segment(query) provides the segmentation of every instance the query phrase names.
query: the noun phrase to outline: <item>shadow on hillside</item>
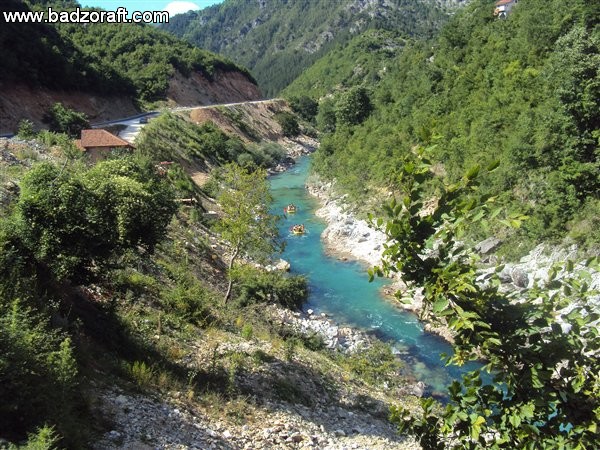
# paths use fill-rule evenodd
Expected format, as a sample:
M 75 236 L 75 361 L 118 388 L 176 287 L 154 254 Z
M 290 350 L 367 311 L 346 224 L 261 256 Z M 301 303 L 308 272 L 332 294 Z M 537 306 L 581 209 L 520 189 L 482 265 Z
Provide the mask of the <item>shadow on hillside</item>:
M 389 431 L 393 430 L 393 426 L 387 427 L 389 412 L 388 406 L 384 402 L 369 395 L 365 392 L 357 393 L 360 389 L 355 387 L 352 393 L 342 391 L 332 376 L 321 373 L 296 361 L 289 362 L 276 359 L 262 365 L 259 371 L 240 371 L 237 378 L 239 394 L 243 396 L 254 396 L 258 404 L 271 410 L 285 412 L 301 416 L 305 421 L 310 422 L 325 432 L 335 434 L 342 430 L 346 436 L 359 435 L 368 435 L 403 441 L 402 435 L 390 436 Z M 375 427 L 373 422 L 378 422 Z

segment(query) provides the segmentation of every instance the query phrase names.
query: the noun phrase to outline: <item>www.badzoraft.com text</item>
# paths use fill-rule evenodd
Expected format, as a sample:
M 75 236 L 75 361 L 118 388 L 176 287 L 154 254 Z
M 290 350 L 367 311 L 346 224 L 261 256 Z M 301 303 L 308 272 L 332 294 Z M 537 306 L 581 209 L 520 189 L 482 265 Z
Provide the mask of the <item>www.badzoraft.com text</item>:
M 81 24 L 98 23 L 169 23 L 169 13 L 165 11 L 135 11 L 129 14 L 126 8 L 120 7 L 115 11 L 109 11 L 83 10 L 78 7 L 73 10 L 67 11 L 55 11 L 49 6 L 46 11 L 3 11 L 4 19 L 6 23 L 77 23 Z

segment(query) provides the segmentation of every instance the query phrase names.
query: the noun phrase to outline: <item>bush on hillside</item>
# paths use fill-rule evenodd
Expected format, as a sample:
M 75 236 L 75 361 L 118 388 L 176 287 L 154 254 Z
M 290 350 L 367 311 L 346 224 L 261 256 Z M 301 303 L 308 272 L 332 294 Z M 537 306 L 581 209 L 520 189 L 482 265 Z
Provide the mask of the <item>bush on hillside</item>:
M 300 132 L 300 128 L 297 119 L 295 115 L 284 111 L 285 112 L 280 112 L 275 115 L 275 120 L 278 122 L 282 129 L 284 136 L 288 137 L 292 137 L 297 136 Z
M 86 115 L 64 106 L 62 103 L 55 103 L 45 115 L 43 121 L 49 125 L 50 131 L 58 133 L 65 133 L 74 138 L 78 138 L 80 135 L 82 130 L 91 126 Z

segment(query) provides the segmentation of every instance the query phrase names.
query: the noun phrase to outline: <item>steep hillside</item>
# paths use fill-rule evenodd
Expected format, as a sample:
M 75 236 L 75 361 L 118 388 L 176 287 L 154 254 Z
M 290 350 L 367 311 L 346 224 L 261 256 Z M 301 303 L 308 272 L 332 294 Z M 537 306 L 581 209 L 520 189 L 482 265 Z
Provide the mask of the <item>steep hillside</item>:
M 342 89 L 361 84 L 372 86 L 378 83 L 386 74 L 390 61 L 397 57 L 406 45 L 407 39 L 393 32 L 381 30 L 369 30 L 356 36 L 349 42 L 340 45 L 326 54 L 298 76 L 281 94 L 287 97 L 307 96 L 317 99 L 329 93 Z
M 234 190 L 220 180 L 226 163 L 244 157 L 253 174 L 251 189 L 266 186 L 265 172 L 257 167 L 273 167 L 276 158 L 286 155 L 277 143 L 296 145 L 277 123 L 277 114 L 290 112 L 284 101 L 227 107 L 214 107 L 158 116 L 145 126 L 133 157 L 124 153 L 92 166 L 83 163 L 68 138 L 41 131 L 34 139 L 0 139 L 0 394 L 0 437 L 5 447 L 29 440 L 28 448 L 91 448 L 95 449 L 166 448 L 320 448 L 419 449 L 412 438 L 400 435 L 387 418 L 390 405 L 413 408 L 424 390 L 409 377 L 390 347 L 359 331 L 339 326 L 323 316 L 297 311 L 307 293 L 306 279 L 269 266 L 251 249 L 237 269 L 229 302 L 222 300 L 227 286 L 227 264 L 233 248 L 220 236 L 220 215 L 224 209 L 221 193 Z M 218 169 L 209 183 L 197 182 L 213 168 Z M 260 220 L 252 203 L 252 228 Z
M 598 213 L 600 205 L 600 169 L 598 157 L 600 79 L 599 66 L 600 34 L 598 5 L 582 1 L 570 2 L 533 0 L 520 2 L 506 20 L 494 16 L 494 1 L 479 0 L 464 9 L 444 28 L 435 44 L 411 43 L 398 56 L 385 61 L 387 70 L 378 72 L 380 80 L 352 78 L 352 61 L 370 61 L 370 56 L 339 51 L 319 62 L 289 89 L 295 94 L 323 95 L 323 87 L 330 86 L 341 93 L 321 103 L 321 117 L 329 110 L 327 126 L 338 129 L 323 141 L 314 165 L 323 176 L 337 179 L 338 186 L 364 204 L 366 180 L 377 203 L 382 189 L 386 192 L 399 189 L 398 170 L 410 156 L 415 145 L 433 146 L 430 156 L 439 163 L 438 173 L 455 180 L 471 166 L 500 160 L 500 168 L 485 180 L 484 192 L 494 196 L 511 211 L 529 216 L 516 240 L 528 242 L 521 250 L 510 244 L 510 252 L 517 253 L 541 239 L 559 239 L 567 233 L 579 242 L 598 243 Z M 348 85 L 358 82 L 367 94 L 373 110 L 369 118 L 353 122 L 346 112 L 365 106 L 338 85 L 348 79 Z M 542 9 L 548 11 L 542 20 L 538 12 Z M 501 237 L 505 232 L 494 230 Z M 487 232 L 476 230 L 481 236 Z
M 3 69 L 0 75 L 0 84 L 3 94 L 0 100 L 0 128 L 2 132 L 13 131 L 20 119 L 27 118 L 39 123 L 44 113 L 53 102 L 63 99 L 67 105 L 86 113 L 94 120 L 121 117 L 157 101 L 188 105 L 217 101 L 235 101 L 260 98 L 260 93 L 247 71 L 227 60 L 209 52 L 198 49 L 153 27 L 129 24 L 91 24 L 87 26 L 61 24 L 56 27 L 48 24 L 2 23 L 0 30 L 0 46 L 2 53 Z M 8 10 L 29 11 L 29 5 L 17 0 L 9 0 L 2 5 Z M 37 4 L 31 8 L 40 9 L 42 5 Z
M 431 36 L 446 19 L 446 8 L 433 1 L 421 0 L 346 0 L 332 2 L 328 0 L 310 1 L 306 0 L 290 2 L 286 0 L 260 1 L 227 0 L 223 3 L 198 12 L 192 12 L 175 17 L 163 28 L 199 46 L 228 56 L 250 69 L 267 95 L 273 95 L 282 89 L 321 56 L 338 44 L 348 42 L 354 34 L 369 28 L 383 28 L 413 36 Z M 441 2 L 444 6 L 460 4 L 460 2 Z

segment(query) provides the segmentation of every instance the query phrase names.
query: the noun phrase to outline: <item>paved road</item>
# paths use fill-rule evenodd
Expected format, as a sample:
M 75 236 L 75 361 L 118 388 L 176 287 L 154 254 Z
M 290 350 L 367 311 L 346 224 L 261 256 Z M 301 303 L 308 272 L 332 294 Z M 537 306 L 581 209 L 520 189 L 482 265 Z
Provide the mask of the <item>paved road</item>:
M 119 137 L 133 144 L 138 135 L 149 119 L 159 116 L 163 112 L 167 111 L 172 112 L 189 111 L 197 109 L 205 109 L 217 107 L 224 107 L 235 106 L 245 104 L 256 104 L 272 102 L 279 99 L 268 99 L 266 100 L 250 101 L 219 104 L 204 105 L 184 107 L 169 108 L 162 111 L 153 111 L 125 118 L 113 120 L 112 121 L 92 124 L 92 128 L 100 128 L 113 125 L 124 125 L 127 127 L 118 133 Z

